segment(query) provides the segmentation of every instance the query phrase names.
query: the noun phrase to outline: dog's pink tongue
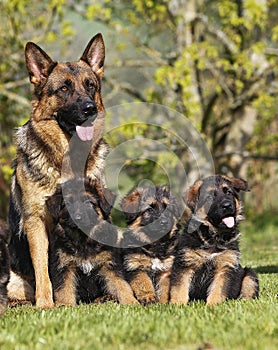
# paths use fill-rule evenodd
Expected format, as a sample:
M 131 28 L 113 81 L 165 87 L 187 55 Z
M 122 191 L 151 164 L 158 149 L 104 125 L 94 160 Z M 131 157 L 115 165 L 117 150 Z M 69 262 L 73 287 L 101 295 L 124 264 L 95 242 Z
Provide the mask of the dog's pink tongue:
M 232 228 L 234 226 L 235 222 L 234 217 L 225 217 L 227 218 L 223 218 L 222 221 L 228 228 Z
M 92 140 L 94 132 L 94 126 L 89 126 L 83 127 L 85 126 L 78 126 L 77 124 L 76 128 L 76 132 L 79 138 L 83 141 L 88 141 Z

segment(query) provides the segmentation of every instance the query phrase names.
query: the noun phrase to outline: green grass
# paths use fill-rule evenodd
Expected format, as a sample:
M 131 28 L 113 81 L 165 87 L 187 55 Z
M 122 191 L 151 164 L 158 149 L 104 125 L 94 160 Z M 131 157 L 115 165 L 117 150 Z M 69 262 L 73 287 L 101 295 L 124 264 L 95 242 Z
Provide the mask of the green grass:
M 200 349 L 273 350 L 278 348 L 278 305 L 277 301 L 278 283 L 278 245 L 277 241 L 278 231 L 278 221 L 273 215 L 268 221 L 264 216 L 252 222 L 246 222 L 242 227 L 242 263 L 255 268 L 259 275 L 261 293 L 259 299 L 250 301 L 229 301 L 213 307 L 208 307 L 199 302 L 192 303 L 186 307 L 170 305 L 154 305 L 145 307 L 135 306 L 122 306 L 111 303 L 95 305 L 81 305 L 74 308 L 63 307 L 50 310 L 42 310 L 26 306 L 9 309 L 0 319 L 0 349 L 8 350 L 41 349 L 63 349 L 125 350 L 130 349 L 138 350 L 169 349 L 183 350 Z

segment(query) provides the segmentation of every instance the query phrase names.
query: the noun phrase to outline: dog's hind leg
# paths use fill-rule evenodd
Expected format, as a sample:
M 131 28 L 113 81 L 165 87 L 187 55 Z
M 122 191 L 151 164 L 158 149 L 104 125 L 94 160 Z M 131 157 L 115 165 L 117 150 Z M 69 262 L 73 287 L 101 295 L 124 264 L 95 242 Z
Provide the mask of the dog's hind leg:
M 34 286 L 26 280 L 24 279 L 20 276 L 12 271 L 11 271 L 10 275 L 10 279 L 7 286 L 8 299 L 10 304 L 17 304 L 34 303 L 35 299 L 35 295 Z
M 257 298 L 259 294 L 259 283 L 257 275 L 253 269 L 249 268 L 244 268 L 244 272 L 245 272 L 242 282 L 241 290 L 239 298 L 242 299 L 248 299 Z

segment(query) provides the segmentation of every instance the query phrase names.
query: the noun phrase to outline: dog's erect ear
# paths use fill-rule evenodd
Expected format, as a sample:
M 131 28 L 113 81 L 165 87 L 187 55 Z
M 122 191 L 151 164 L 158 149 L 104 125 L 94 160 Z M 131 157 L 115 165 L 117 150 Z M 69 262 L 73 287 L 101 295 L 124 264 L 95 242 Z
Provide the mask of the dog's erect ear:
M 198 201 L 199 196 L 199 192 L 201 185 L 202 187 L 203 182 L 202 180 L 198 180 L 186 191 L 183 197 L 184 200 L 186 204 L 190 209 L 193 213 L 194 211 L 194 210 Z
M 143 188 L 138 188 L 122 199 L 121 206 L 125 217 L 128 223 L 132 221 L 137 217 L 140 212 L 140 207 L 141 197 L 143 192 Z
M 41 48 L 32 42 L 27 42 L 25 49 L 25 54 L 26 66 L 29 72 L 30 82 L 34 84 L 38 84 L 45 80 L 49 75 L 52 70 L 56 64 Z
M 246 180 L 239 178 L 230 178 L 226 176 L 223 176 L 224 179 L 231 183 L 235 190 L 239 192 L 240 190 L 245 191 L 250 191 L 249 185 L 248 184 Z
M 99 193 L 100 202 L 100 206 L 103 211 L 106 215 L 109 215 L 116 199 L 116 194 L 110 190 L 106 188 L 103 188 L 101 193 Z
M 81 60 L 82 60 L 89 64 L 94 72 L 101 78 L 104 72 L 105 49 L 105 47 L 102 35 L 99 33 L 93 37 L 88 44 L 81 58 Z
M 59 213 L 63 198 L 62 192 L 60 187 L 58 187 L 57 191 L 50 197 L 46 200 L 46 206 L 48 210 L 55 222 L 57 222 L 59 218 Z

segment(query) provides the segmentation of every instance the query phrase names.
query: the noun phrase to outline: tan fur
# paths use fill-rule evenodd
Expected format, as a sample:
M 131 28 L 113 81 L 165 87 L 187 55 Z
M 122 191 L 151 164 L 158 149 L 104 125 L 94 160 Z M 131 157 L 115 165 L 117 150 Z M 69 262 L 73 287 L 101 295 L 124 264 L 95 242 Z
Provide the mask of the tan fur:
M 133 292 L 130 286 L 124 279 L 119 277 L 115 272 L 115 271 L 108 266 L 107 265 L 103 265 L 99 271 L 99 275 L 104 279 L 105 279 L 107 287 L 107 293 L 112 295 L 116 297 L 116 298 L 120 304 L 138 304 L 137 300 L 134 297 Z
M 235 252 L 229 251 L 225 251 L 216 255 L 213 259 L 215 267 L 215 273 L 214 278 L 207 297 L 207 305 L 214 305 L 222 302 L 226 300 L 226 296 L 224 292 L 224 288 L 226 281 L 226 275 L 229 269 L 235 267 L 239 264 L 239 256 Z
M 75 266 L 71 266 L 66 275 L 64 283 L 62 288 L 55 292 L 54 298 L 56 307 L 57 306 L 66 305 L 72 306 L 76 305 L 75 279 Z
M 137 299 L 142 303 L 151 303 L 156 301 L 156 293 L 152 282 L 147 273 L 148 272 L 142 271 L 138 271 L 134 277 L 129 282 L 132 289 Z
M 35 298 L 35 292 L 33 287 L 32 286 L 33 283 L 29 283 L 18 275 L 11 271 L 10 279 L 8 285 L 7 284 L 8 295 L 9 301 L 21 303 L 23 303 L 27 301 L 34 302 Z
M 255 284 L 253 279 L 249 276 L 245 276 L 242 282 L 242 286 L 241 291 L 239 298 L 242 299 L 250 299 L 254 298 L 254 292 L 255 288 L 256 288 L 254 284 Z
M 194 269 L 190 268 L 192 269 L 187 269 L 185 273 L 184 271 L 180 276 L 179 284 L 177 284 L 171 287 L 170 294 L 170 303 L 175 304 L 181 304 L 185 305 L 188 303 L 189 299 L 189 290 L 191 281 L 194 273 Z

